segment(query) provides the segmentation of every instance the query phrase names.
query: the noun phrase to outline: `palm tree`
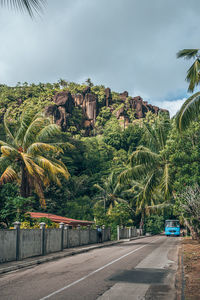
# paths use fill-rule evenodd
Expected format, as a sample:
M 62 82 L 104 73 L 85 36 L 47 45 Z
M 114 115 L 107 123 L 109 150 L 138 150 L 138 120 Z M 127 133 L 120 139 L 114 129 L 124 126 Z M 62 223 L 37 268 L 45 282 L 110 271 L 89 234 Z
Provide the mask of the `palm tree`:
M 42 11 L 42 8 L 44 4 L 46 1 L 44 0 L 0 0 L 0 5 L 5 6 L 6 6 L 22 11 L 27 11 L 31 18 L 33 18 L 34 14 L 34 13 L 38 13 Z
M 45 208 L 45 201 L 43 191 L 43 187 L 48 185 L 52 181 L 59 185 L 60 185 L 59 175 L 63 176 L 67 179 L 70 177 L 67 169 L 63 163 L 58 158 L 60 152 L 62 151 L 58 144 L 54 143 L 49 143 L 56 135 L 60 133 L 60 129 L 57 125 L 52 123 L 50 118 L 46 118 L 41 114 L 36 114 L 32 111 L 27 111 L 22 114 L 19 128 L 14 135 L 8 125 L 8 111 L 4 117 L 4 126 L 7 137 L 7 142 L 0 141 L 1 148 L 0 149 L 1 154 L 0 161 L 0 184 L 17 180 L 20 185 L 20 193 L 22 197 L 29 197 L 33 188 L 40 198 L 41 206 Z
M 177 58 L 194 59 L 194 62 L 187 72 L 186 81 L 189 82 L 188 92 L 193 92 L 196 85 L 197 87 L 200 82 L 200 58 L 199 49 L 182 49 L 184 50 L 180 50 L 177 54 Z
M 176 116 L 176 121 L 177 127 L 180 131 L 185 130 L 194 119 L 199 115 L 200 111 L 200 92 L 197 92 L 186 100 L 179 111 Z M 199 85 L 200 81 L 200 56 L 199 49 L 183 49 L 177 53 L 177 57 L 180 58 L 191 59 L 191 58 L 195 60 L 191 67 L 188 70 L 186 79 L 189 83 L 188 91 L 193 92 L 195 87 Z
M 187 129 L 191 122 L 195 120 L 198 116 L 200 112 L 200 92 L 198 92 L 188 98 L 184 103 L 176 115 L 176 124 L 179 131 L 183 131 L 183 130 Z
M 123 194 L 123 192 L 124 186 L 123 186 L 118 182 L 117 178 L 114 174 L 113 171 L 105 181 L 104 179 L 103 185 L 95 184 L 94 187 L 99 190 L 99 194 L 97 198 L 98 200 L 96 204 L 103 204 L 104 206 L 104 210 L 108 209 L 109 210 L 117 204 L 120 203 L 129 203 L 124 199 Z
M 152 124 L 144 123 L 145 129 L 146 139 L 148 136 L 148 147 L 142 146 L 137 147 L 136 151 L 134 151 L 130 157 L 130 165 L 127 170 L 121 173 L 119 177 L 120 183 L 124 183 L 127 184 L 131 182 L 133 183 L 132 191 L 136 194 L 137 202 L 137 209 L 143 211 L 149 206 L 158 205 L 162 199 L 168 199 L 170 194 L 170 187 L 171 185 L 169 173 L 169 169 L 170 165 L 168 161 L 164 151 L 170 126 L 169 120 L 165 118 L 159 118 Z

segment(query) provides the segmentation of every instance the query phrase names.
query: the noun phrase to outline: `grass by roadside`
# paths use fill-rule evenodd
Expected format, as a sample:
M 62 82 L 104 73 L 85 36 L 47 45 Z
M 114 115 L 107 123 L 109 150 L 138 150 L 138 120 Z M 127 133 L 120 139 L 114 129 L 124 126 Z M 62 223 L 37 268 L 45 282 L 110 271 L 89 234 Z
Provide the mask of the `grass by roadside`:
M 185 300 L 196 300 L 200 299 L 200 294 L 199 290 L 200 286 L 200 244 L 198 241 L 194 240 L 193 241 L 190 237 L 186 237 L 182 239 L 182 247 L 183 259 L 184 269 L 185 289 L 184 287 Z

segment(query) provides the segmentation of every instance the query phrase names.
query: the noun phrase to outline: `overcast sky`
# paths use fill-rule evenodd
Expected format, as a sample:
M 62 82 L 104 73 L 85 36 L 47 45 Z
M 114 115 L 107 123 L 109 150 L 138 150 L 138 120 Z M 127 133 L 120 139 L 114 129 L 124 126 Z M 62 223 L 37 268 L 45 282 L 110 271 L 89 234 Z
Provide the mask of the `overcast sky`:
M 89 76 L 95 84 L 102 84 L 116 91 L 120 92 L 127 90 L 131 96 L 141 96 L 150 103 L 169 109 L 173 115 L 187 97 L 187 84 L 185 80 L 186 72 L 191 62 L 182 59 L 176 60 L 176 52 L 184 48 L 200 48 L 200 0 L 194 0 L 64 0 L 48 0 L 43 15 L 32 20 L 27 15 L 11 11 L 5 8 L 0 8 L 0 83 L 14 85 L 18 82 L 56 82 L 61 78 L 69 81 L 84 82 Z

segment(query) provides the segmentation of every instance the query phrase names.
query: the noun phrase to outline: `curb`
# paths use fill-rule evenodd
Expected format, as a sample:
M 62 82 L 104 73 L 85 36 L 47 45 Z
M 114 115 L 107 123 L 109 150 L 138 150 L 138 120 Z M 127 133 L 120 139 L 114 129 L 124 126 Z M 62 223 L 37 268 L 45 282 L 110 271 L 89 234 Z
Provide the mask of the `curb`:
M 115 241 L 105 244 L 104 243 L 100 244 L 96 244 L 93 246 L 88 247 L 79 249 L 73 248 L 70 252 L 69 248 L 65 249 L 61 252 L 56 252 L 50 256 L 42 257 L 37 259 L 37 258 L 31 261 L 24 261 L 18 262 L 18 264 L 17 265 L 16 261 L 12 262 L 16 264 L 9 266 L 1 268 L 0 266 L 0 275 L 6 273 L 12 272 L 21 269 L 29 267 L 34 266 L 51 261 L 52 261 L 69 256 L 75 255 L 91 251 L 92 250 L 105 247 L 113 246 L 113 245 L 129 241 L 144 238 L 148 236 L 140 236 L 138 237 L 134 237 L 130 239 L 125 239 L 117 241 Z
M 23 261 L 11 266 L 0 268 L 0 274 L 2 274 L 14 271 L 32 266 L 38 265 L 43 263 L 55 260 L 69 256 L 70 256 L 82 253 L 88 252 L 95 249 L 100 248 L 112 246 L 116 244 L 124 242 L 124 240 L 119 240 L 121 241 L 115 241 L 108 244 L 103 244 L 92 246 L 87 248 L 83 248 L 79 249 L 73 248 L 74 249 L 70 251 L 67 248 L 68 252 L 64 252 L 65 250 L 62 252 L 57 252 L 52 255 L 48 257 L 44 257 L 40 258 L 30 261 L 27 262 Z

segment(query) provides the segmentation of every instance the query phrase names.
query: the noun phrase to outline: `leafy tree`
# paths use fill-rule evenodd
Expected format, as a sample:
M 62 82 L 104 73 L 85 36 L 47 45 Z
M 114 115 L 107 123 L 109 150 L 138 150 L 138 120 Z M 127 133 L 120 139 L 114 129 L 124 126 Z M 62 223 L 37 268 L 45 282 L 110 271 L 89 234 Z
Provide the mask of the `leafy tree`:
M 94 85 L 91 80 L 90 78 L 87 78 L 85 82 L 87 85 L 87 86 L 91 87 L 95 86 Z
M 122 147 L 121 146 L 122 130 L 116 117 L 112 116 L 112 117 L 106 124 L 105 129 L 103 135 L 103 141 L 107 144 L 113 147 L 117 150 L 118 150 Z
M 150 215 L 152 216 L 148 216 L 145 221 L 145 232 L 147 232 L 153 234 L 157 234 L 161 233 L 164 229 L 164 220 L 163 216 L 155 215 Z
M 200 194 L 200 189 L 199 185 L 196 184 L 192 186 L 188 186 L 183 189 L 181 193 L 177 194 L 176 199 L 176 203 L 178 211 L 180 212 L 184 220 L 185 225 L 188 227 L 192 235 L 193 240 L 194 239 L 200 239 L 200 204 L 199 200 Z
M 34 208 L 38 205 L 36 200 L 33 198 L 24 198 L 20 196 L 19 195 L 18 186 L 14 184 L 10 183 L 8 183 L 1 186 L 0 187 L 0 228 L 10 227 L 14 221 L 23 221 L 27 219 L 28 218 L 25 213 L 29 210 L 35 209 Z
M 64 164 L 58 159 L 58 155 L 61 150 L 56 143 L 48 143 L 47 141 L 55 137 L 55 135 L 60 133 L 60 129 L 57 125 L 53 124 L 49 118 L 45 118 L 42 114 L 39 115 L 34 113 L 34 111 L 26 111 L 21 118 L 21 123 L 19 129 L 13 134 L 9 128 L 9 125 L 7 121 L 7 114 L 4 118 L 4 125 L 7 136 L 7 142 L 0 141 L 1 148 L 0 167 L 1 174 L 0 181 L 1 184 L 17 180 L 20 184 L 20 195 L 25 198 L 30 196 L 32 190 L 34 189 L 40 198 L 42 207 L 45 207 L 45 201 L 42 187 L 47 185 L 52 181 L 59 185 L 60 181 L 59 176 L 61 175 L 68 179 L 69 175 L 68 171 Z
M 170 133 L 169 138 L 166 145 L 165 150 L 167 157 L 168 157 L 171 168 L 170 167 L 171 180 L 173 184 L 172 190 L 177 192 L 181 192 L 184 186 L 194 185 L 196 183 L 200 184 L 200 170 L 199 166 L 200 148 L 200 124 L 199 120 L 191 123 L 187 130 L 186 130 L 180 134 L 174 123 Z

